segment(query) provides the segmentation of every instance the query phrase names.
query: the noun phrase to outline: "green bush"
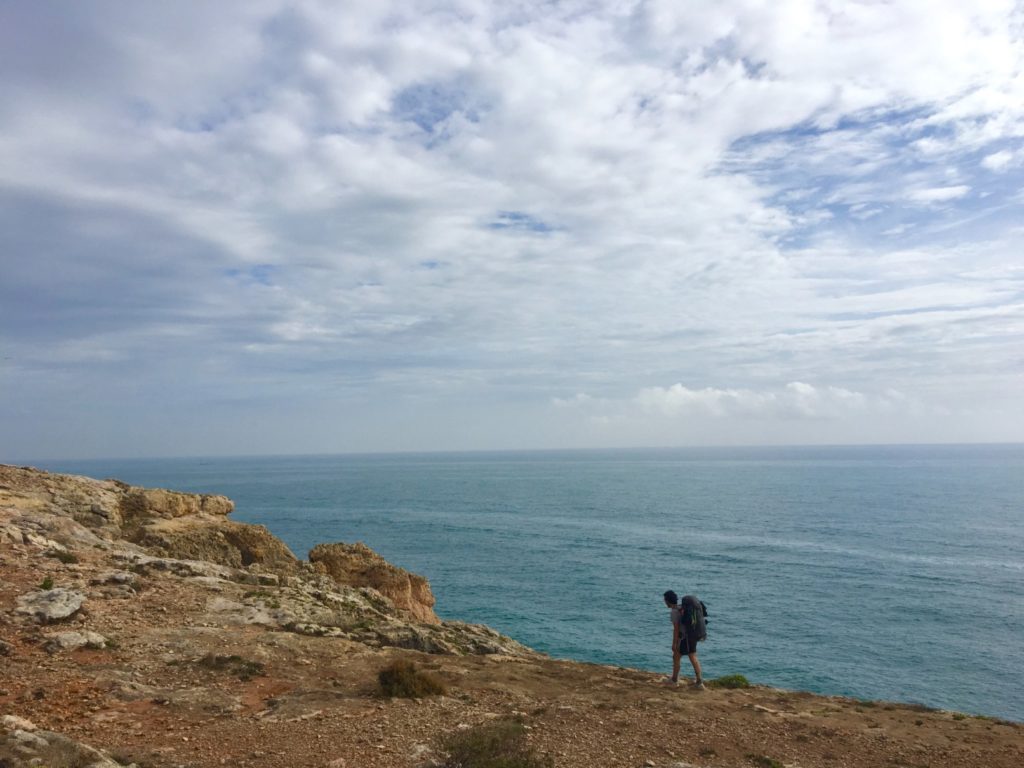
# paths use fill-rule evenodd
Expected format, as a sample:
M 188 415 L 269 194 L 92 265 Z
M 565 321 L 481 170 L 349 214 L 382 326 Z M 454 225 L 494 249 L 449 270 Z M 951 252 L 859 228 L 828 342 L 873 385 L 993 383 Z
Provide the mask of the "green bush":
M 40 589 L 45 591 L 50 590 L 54 588 L 54 583 L 52 577 L 46 576 L 42 581 L 40 585 Z
M 742 674 L 734 674 L 720 677 L 710 681 L 706 684 L 712 688 L 735 689 L 750 688 L 750 682 Z
M 378 681 L 383 694 L 390 697 L 415 698 L 421 698 L 433 695 L 442 695 L 447 693 L 447 688 L 439 679 L 428 673 L 418 670 L 412 662 L 400 658 L 378 672 Z
M 551 758 L 538 756 L 526 742 L 524 725 L 514 721 L 498 721 L 449 735 L 441 746 L 448 757 L 438 768 L 553 768 L 554 764 Z

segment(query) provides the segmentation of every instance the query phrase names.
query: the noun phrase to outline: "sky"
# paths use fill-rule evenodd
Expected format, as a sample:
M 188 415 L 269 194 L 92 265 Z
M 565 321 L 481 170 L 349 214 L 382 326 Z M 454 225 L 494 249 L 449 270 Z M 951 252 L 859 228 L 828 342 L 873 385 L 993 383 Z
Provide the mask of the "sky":
M 1024 441 L 1024 3 L 999 0 L 615 0 L 414 2 L 68 2 L 0 0 L 0 461 L 63 458 L 663 446 Z

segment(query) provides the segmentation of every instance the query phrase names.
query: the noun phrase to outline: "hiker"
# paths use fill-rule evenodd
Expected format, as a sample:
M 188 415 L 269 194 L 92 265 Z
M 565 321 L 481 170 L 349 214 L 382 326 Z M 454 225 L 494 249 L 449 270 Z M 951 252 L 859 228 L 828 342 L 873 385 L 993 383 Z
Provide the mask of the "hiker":
M 694 688 L 704 691 L 701 666 L 697 656 L 697 642 L 703 638 L 704 615 L 702 603 L 693 596 L 685 596 L 681 602 L 675 592 L 671 590 L 664 592 L 664 602 L 670 609 L 670 615 L 673 626 L 673 670 L 671 679 L 666 682 L 672 685 L 678 684 L 681 660 L 683 654 L 687 655 L 695 673 Z

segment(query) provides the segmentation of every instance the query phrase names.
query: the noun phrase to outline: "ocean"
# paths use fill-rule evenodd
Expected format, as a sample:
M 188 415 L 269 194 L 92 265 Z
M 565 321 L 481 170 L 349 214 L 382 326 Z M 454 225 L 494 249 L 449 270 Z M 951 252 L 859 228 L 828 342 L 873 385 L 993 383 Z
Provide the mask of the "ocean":
M 316 542 L 363 541 L 392 562 L 430 578 L 441 617 L 484 623 L 557 657 L 669 672 L 671 627 L 660 595 L 667 589 L 699 596 L 709 607 L 709 638 L 699 649 L 707 678 L 738 673 L 760 684 L 868 699 L 896 700 L 1024 721 L 1024 445 L 629 450 L 66 461 L 36 462 L 40 468 L 187 491 L 225 494 L 236 500 L 235 520 L 264 524 L 303 558 Z

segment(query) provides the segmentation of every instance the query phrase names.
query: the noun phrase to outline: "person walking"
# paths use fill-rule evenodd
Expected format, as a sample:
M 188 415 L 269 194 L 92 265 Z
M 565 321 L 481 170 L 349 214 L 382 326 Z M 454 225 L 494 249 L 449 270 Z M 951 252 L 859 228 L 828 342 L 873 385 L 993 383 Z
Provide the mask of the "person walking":
M 672 685 L 677 685 L 679 676 L 682 655 L 687 655 L 695 673 L 693 687 L 699 690 L 705 690 L 701 667 L 697 654 L 697 643 L 705 636 L 701 629 L 704 625 L 703 605 L 695 596 L 686 595 L 681 602 L 675 592 L 669 589 L 663 596 L 665 604 L 670 610 L 670 617 L 673 627 L 672 649 L 673 653 L 673 669 L 671 679 L 665 682 Z

